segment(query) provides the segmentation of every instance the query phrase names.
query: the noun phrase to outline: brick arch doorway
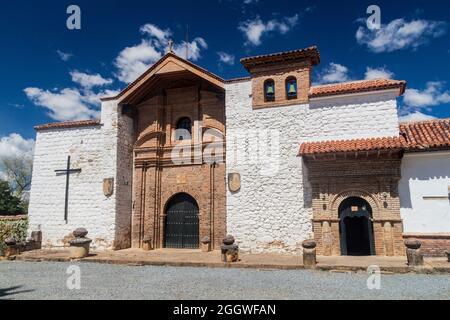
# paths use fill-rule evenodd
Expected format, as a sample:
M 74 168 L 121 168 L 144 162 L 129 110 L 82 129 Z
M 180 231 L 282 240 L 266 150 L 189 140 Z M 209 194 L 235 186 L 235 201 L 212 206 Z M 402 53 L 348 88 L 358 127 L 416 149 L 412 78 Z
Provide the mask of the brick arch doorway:
M 164 248 L 193 249 L 199 249 L 199 207 L 197 202 L 193 197 L 186 193 L 178 193 L 169 199 L 165 208 L 165 213 L 164 244 Z
M 341 255 L 358 256 L 362 256 L 375 255 L 375 249 L 372 218 L 372 209 L 369 203 L 364 199 L 357 197 L 349 197 L 342 202 L 339 207 L 339 222 Z

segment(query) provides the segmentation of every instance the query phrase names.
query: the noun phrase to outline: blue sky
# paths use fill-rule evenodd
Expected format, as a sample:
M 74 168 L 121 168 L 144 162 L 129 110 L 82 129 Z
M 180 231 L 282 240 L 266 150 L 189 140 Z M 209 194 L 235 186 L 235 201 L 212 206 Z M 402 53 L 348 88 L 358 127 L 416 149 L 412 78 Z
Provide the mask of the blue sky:
M 400 113 L 404 120 L 419 120 L 434 117 L 450 117 L 450 2 L 444 0 L 412 1 L 281 1 L 249 0 L 167 1 L 107 0 L 89 1 L 32 0 L 2 3 L 0 14 L 0 34 L 2 42 L 0 53 L 1 86 L 0 107 L 0 154 L 19 152 L 32 148 L 35 135 L 33 125 L 64 120 L 76 120 L 98 116 L 100 96 L 118 91 L 155 61 L 165 52 L 168 38 L 174 41 L 176 51 L 182 53 L 188 24 L 189 32 L 190 60 L 226 79 L 248 75 L 239 62 L 240 57 L 294 49 L 317 45 L 321 53 L 321 63 L 314 71 L 314 83 L 324 83 L 356 80 L 383 76 L 408 81 L 408 90 L 406 96 L 399 99 Z M 367 7 L 376 3 L 381 9 L 381 29 L 371 31 L 366 27 Z M 67 6 L 77 4 L 81 10 L 81 30 L 67 30 Z

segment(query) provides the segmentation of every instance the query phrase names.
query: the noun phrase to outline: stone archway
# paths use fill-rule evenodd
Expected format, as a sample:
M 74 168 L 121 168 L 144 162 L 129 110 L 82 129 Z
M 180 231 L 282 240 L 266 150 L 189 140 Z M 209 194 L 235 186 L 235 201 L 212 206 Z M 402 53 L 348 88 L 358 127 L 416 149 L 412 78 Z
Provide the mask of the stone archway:
M 367 202 L 370 206 L 372 211 L 371 212 L 373 218 L 379 217 L 380 205 L 378 201 L 371 194 L 371 193 L 364 190 L 355 190 L 345 190 L 334 196 L 331 200 L 331 204 L 330 209 L 333 214 L 335 218 L 339 218 L 340 211 L 339 210 L 345 200 L 349 198 L 358 198 L 362 199 Z
M 346 154 L 312 158 L 305 159 L 305 165 L 308 170 L 308 178 L 311 184 L 312 197 L 313 225 L 314 238 L 317 242 L 317 251 L 318 255 L 335 256 L 341 255 L 341 244 L 339 207 L 348 197 L 359 197 L 370 205 L 372 211 L 371 219 L 373 230 L 374 255 L 397 256 L 404 255 L 404 248 L 402 236 L 402 220 L 400 214 L 400 205 L 397 184 L 400 174 L 401 156 L 395 153 L 386 156 L 362 154 Z

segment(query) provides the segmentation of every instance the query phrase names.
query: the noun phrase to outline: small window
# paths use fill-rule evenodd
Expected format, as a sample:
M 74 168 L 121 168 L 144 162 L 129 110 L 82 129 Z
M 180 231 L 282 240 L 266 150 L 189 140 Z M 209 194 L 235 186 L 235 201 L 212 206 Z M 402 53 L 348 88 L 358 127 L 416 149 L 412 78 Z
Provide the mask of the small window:
M 176 128 L 176 133 L 177 140 L 181 141 L 184 140 L 189 140 L 191 139 L 192 129 L 192 123 L 190 119 L 191 118 L 185 117 L 180 119 L 177 123 Z
M 297 81 L 295 77 L 290 77 L 286 79 L 286 95 L 288 100 L 291 99 L 297 99 Z
M 275 100 L 275 84 L 273 80 L 269 79 L 264 82 L 264 97 L 266 102 L 273 101 Z

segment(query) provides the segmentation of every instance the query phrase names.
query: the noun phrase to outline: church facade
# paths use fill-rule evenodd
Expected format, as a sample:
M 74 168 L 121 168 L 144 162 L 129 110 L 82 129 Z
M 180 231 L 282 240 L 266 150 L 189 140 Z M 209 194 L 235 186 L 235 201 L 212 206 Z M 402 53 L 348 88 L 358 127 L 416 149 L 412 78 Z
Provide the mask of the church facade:
M 47 124 L 36 127 L 37 133 L 29 214 L 31 230 L 42 230 L 44 246 L 65 246 L 76 227 L 86 227 L 95 247 L 103 249 L 141 248 L 145 242 L 155 249 L 164 248 L 197 249 L 202 241 L 210 241 L 212 249 L 219 249 L 224 235 L 232 233 L 243 252 L 261 252 L 300 253 L 302 240 L 313 238 L 317 241 L 319 255 L 404 255 L 404 238 L 420 237 L 429 255 L 440 255 L 450 248 L 450 160 L 450 138 L 449 119 L 399 125 L 396 99 L 405 92 L 406 82 L 380 79 L 325 85 L 312 85 L 312 70 L 321 60 L 316 46 L 304 49 L 241 59 L 250 77 L 226 80 L 169 52 L 117 96 L 102 99 L 101 119 Z M 56 169 L 73 169 L 63 174 Z

